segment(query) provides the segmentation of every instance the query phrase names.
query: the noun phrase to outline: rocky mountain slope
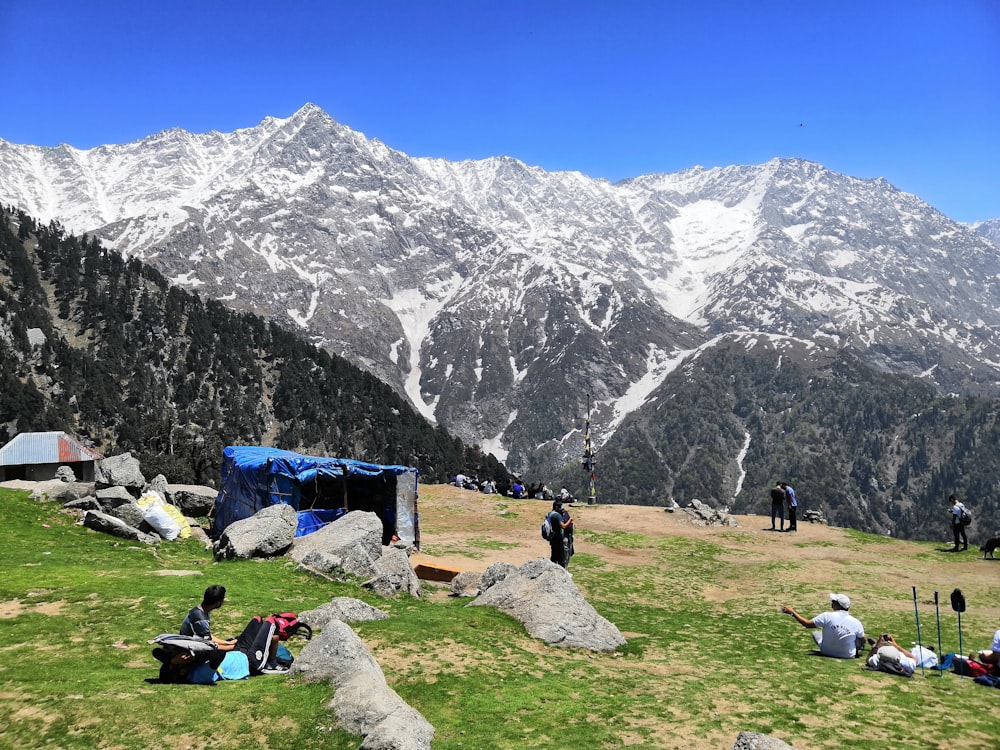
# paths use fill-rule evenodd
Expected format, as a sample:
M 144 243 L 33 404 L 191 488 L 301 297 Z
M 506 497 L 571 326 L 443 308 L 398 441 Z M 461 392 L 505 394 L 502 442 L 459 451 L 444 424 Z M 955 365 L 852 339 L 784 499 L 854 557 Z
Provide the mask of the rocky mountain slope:
M 230 305 L 290 323 L 311 340 L 365 367 L 407 397 L 419 412 L 502 458 L 511 469 L 543 477 L 581 456 L 586 402 L 592 397 L 595 442 L 610 445 L 627 417 L 649 421 L 650 398 L 692 353 L 715 347 L 725 334 L 751 332 L 844 351 L 881 370 L 922 379 L 940 393 L 995 394 L 1000 383 L 1000 251 L 994 243 L 882 180 L 858 180 L 801 160 L 643 176 L 615 184 L 574 173 L 549 173 L 505 157 L 459 163 L 410 157 L 337 123 L 309 104 L 292 116 L 231 133 L 166 131 L 134 143 L 81 150 L 0 144 L 0 199 L 75 231 L 93 233 L 121 251 L 151 263 L 174 282 Z M 738 452 L 727 456 L 712 496 L 729 497 L 737 492 Z M 631 502 L 663 502 L 649 492 Z

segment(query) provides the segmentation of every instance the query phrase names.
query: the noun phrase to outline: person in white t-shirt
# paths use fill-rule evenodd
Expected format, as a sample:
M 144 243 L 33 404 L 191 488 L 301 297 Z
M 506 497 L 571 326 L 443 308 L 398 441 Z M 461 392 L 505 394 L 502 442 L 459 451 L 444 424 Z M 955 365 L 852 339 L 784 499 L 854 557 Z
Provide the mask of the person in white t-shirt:
M 804 627 L 817 630 L 812 634 L 823 655 L 838 658 L 857 658 L 859 647 L 863 645 L 866 637 L 862 623 L 848 612 L 851 602 L 849 596 L 830 592 L 832 611 L 822 613 L 810 619 L 801 616 L 792 607 L 783 606 L 781 611 L 792 616 Z

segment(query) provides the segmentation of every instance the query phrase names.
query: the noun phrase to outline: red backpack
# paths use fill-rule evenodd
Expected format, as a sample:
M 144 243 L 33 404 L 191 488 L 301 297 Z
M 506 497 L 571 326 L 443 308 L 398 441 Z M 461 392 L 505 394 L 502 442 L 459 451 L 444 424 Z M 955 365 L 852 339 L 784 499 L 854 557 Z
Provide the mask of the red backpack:
M 264 619 L 275 624 L 278 636 L 280 641 L 286 641 L 293 636 L 298 635 L 302 636 L 307 640 L 311 639 L 312 635 L 312 630 L 309 625 L 299 620 L 296 613 L 286 612 L 287 613 L 274 614 Z

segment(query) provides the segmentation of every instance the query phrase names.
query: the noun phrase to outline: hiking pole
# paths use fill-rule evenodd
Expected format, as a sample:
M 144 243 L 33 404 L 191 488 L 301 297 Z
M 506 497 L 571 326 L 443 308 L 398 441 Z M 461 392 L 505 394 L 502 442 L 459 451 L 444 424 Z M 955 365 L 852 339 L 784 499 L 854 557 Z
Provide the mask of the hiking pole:
M 919 614 L 917 598 L 916 588 L 914 585 L 912 588 L 916 622 L 917 638 L 918 645 L 922 645 L 921 635 L 919 619 Z M 925 678 L 923 662 L 923 659 L 920 659 L 921 676 Z
M 961 614 L 966 608 L 966 601 L 960 589 L 956 588 L 951 595 L 951 603 L 953 610 L 958 613 L 959 657 L 964 659 L 962 642 L 961 619 Z M 964 671 L 960 674 L 960 678 L 964 679 Z
M 941 636 L 941 629 L 939 609 L 939 598 L 938 591 L 935 589 L 934 594 L 935 607 L 937 626 L 938 660 L 943 659 Z M 944 675 L 944 670 L 939 668 L 939 675 L 942 679 Z

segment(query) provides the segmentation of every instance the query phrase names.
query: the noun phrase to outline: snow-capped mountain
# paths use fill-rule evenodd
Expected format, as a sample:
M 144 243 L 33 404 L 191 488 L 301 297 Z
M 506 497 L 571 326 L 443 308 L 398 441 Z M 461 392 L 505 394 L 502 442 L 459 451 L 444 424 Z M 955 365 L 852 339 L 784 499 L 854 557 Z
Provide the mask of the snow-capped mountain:
M 460 162 L 412 158 L 339 124 L 309 104 L 293 115 L 232 133 L 167 131 L 133 143 L 85 150 L 0 143 L 0 200 L 78 233 L 95 234 L 123 252 L 151 263 L 179 285 L 273 318 L 370 370 L 405 394 L 422 413 L 505 460 L 513 471 L 549 468 L 582 452 L 581 425 L 589 395 L 595 404 L 595 435 L 604 440 L 691 351 L 727 332 L 756 331 L 852 350 L 883 369 L 926 378 L 943 391 L 997 393 L 1000 387 L 1000 253 L 994 243 L 882 180 L 858 180 L 801 160 L 643 176 L 614 184 L 575 173 L 550 173 L 506 157 Z

